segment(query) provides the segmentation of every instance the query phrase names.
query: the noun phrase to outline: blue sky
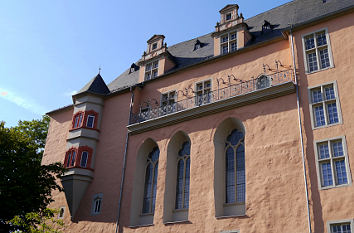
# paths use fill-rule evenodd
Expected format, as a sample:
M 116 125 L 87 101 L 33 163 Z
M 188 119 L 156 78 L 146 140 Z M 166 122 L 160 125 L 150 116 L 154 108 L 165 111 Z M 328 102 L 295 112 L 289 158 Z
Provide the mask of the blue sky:
M 19 120 L 26 120 L 39 119 L 44 113 L 72 103 L 71 95 L 82 88 L 88 81 L 98 73 L 98 67 L 102 68 L 101 74 L 107 84 L 112 81 L 135 61 L 139 59 L 146 48 L 146 41 L 154 34 L 164 34 L 168 46 L 212 32 L 219 18 L 219 10 L 227 4 L 237 3 L 246 19 L 287 2 L 287 0 L 272 0 L 254 1 L 246 0 L 232 1 L 220 0 L 216 1 L 188 0 L 171 1 L 155 0 L 138 0 L 132 1 L 110 0 L 21 0 L 16 1 L 2 1 L 0 11 L 0 121 L 5 121 L 7 126 L 15 126 Z

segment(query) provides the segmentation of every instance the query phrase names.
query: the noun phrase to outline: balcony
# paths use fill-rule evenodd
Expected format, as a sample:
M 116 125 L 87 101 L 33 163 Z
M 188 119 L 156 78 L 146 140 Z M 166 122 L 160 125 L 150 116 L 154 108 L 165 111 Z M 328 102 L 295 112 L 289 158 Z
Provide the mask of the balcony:
M 142 108 L 139 112 L 131 114 L 130 124 L 128 126 L 128 131 L 134 134 L 162 127 L 195 118 L 245 105 L 250 104 L 285 95 L 295 92 L 294 75 L 292 70 L 284 70 L 272 74 L 262 75 L 257 78 L 255 78 L 235 84 L 230 85 L 213 91 L 205 92 L 201 95 L 197 94 L 191 97 L 180 100 L 172 104 L 164 106 L 159 106 L 153 107 L 149 106 Z

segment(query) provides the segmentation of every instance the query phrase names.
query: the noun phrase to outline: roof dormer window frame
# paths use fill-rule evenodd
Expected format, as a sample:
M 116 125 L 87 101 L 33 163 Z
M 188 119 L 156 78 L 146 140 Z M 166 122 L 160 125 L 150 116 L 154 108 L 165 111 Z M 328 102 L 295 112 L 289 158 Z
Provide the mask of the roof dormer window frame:
M 228 11 L 230 12 L 226 12 L 224 15 L 225 19 L 225 22 L 227 22 L 231 20 L 232 20 L 232 11 Z
M 151 51 L 152 51 L 156 50 L 158 46 L 158 42 L 153 42 L 151 45 Z
M 228 53 L 236 51 L 238 47 L 237 44 L 237 31 L 233 30 L 225 33 L 220 36 L 220 53 L 221 55 L 228 54 Z
M 159 60 L 154 60 L 147 63 L 146 62 L 145 69 L 144 80 L 146 81 L 157 77 L 158 75 Z

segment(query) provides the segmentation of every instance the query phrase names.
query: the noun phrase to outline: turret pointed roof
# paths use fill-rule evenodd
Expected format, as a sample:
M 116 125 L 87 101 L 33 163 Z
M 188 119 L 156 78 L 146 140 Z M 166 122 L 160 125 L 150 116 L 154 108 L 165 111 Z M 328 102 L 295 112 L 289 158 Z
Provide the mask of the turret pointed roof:
M 102 95 L 106 95 L 106 94 L 110 93 L 110 92 L 106 84 L 100 74 L 98 74 L 88 82 L 76 95 L 78 94 L 85 93 L 85 92 L 90 93 Z

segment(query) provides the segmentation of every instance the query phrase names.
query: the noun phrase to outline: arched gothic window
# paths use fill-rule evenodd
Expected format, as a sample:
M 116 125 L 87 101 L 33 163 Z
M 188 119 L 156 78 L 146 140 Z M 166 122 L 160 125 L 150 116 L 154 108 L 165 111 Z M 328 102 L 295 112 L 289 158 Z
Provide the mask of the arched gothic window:
M 241 131 L 233 130 L 226 140 L 225 147 L 225 156 L 226 156 L 225 160 L 226 164 L 225 169 L 225 173 L 226 182 L 225 180 L 226 188 L 226 203 L 235 204 L 241 204 L 245 203 L 245 163 L 244 140 L 244 135 Z
M 145 214 L 150 213 L 154 213 L 156 194 L 157 177 L 158 173 L 158 167 L 159 151 L 158 147 L 155 147 L 149 154 L 147 158 L 145 173 L 145 180 L 144 191 L 143 206 L 142 213 Z
M 188 141 L 183 143 L 182 147 L 178 154 L 177 165 L 177 175 L 176 194 L 176 198 L 175 209 L 188 209 L 189 207 L 189 198 L 190 176 L 190 141 L 189 143 Z

